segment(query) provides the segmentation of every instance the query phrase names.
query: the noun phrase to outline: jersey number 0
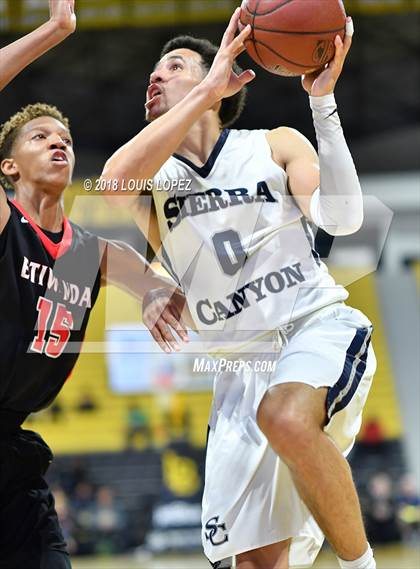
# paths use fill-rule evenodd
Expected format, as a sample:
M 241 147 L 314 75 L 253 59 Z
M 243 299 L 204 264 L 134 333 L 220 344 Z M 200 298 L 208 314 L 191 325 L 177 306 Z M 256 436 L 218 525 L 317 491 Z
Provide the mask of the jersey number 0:
M 232 276 L 236 274 L 243 266 L 246 260 L 247 255 L 243 247 L 239 233 L 233 230 L 228 230 L 215 234 L 212 238 L 217 257 L 225 274 Z

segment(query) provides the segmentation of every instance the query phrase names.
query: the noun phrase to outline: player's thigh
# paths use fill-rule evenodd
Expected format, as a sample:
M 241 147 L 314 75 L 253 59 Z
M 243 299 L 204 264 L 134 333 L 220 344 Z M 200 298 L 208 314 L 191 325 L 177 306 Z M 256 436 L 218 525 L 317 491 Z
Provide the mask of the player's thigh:
M 289 569 L 289 565 L 288 561 L 290 544 L 291 540 L 286 540 L 250 551 L 242 553 L 236 556 L 236 569 Z
M 40 567 L 43 552 L 56 551 L 66 552 L 66 544 L 60 526 L 52 494 L 44 477 L 46 471 L 52 459 L 52 454 L 49 448 L 39 435 L 33 432 L 21 430 L 0 441 L 0 453 L 4 461 L 0 470 L 0 562 L 0 569 L 31 569 Z M 59 564 L 56 568 L 61 569 Z

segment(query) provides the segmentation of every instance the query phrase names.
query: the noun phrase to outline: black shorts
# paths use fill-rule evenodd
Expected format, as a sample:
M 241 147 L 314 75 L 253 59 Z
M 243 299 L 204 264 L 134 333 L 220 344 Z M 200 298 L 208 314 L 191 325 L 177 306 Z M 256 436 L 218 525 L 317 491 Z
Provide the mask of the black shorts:
M 30 431 L 20 429 L 0 436 L 0 569 L 63 569 L 71 567 L 64 539 L 60 528 L 53 497 L 44 478 L 46 472 L 53 459 L 53 455 L 49 447 L 38 434 Z

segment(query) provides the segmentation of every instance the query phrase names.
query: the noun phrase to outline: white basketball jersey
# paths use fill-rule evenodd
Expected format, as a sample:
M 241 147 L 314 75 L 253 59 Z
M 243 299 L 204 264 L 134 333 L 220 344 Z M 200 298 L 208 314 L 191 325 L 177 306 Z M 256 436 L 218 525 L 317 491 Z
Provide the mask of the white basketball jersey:
M 286 172 L 273 161 L 265 130 L 226 130 L 222 132 L 205 166 L 198 167 L 182 156 L 172 155 L 155 177 L 155 188 L 153 192 L 166 264 L 183 287 L 194 322 L 210 352 L 221 354 L 243 349 L 250 342 L 267 332 L 291 322 L 328 304 L 346 299 L 348 294 L 342 286 L 337 286 L 314 250 L 313 233 L 288 190 Z

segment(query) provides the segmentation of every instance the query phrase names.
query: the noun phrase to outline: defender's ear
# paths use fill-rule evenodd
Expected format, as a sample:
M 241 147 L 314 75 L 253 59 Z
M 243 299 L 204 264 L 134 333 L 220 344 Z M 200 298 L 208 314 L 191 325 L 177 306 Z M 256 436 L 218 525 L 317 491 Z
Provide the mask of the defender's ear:
M 18 168 L 16 163 L 14 159 L 12 158 L 6 158 L 2 162 L 1 161 L 0 168 L 2 172 L 5 176 L 14 176 L 18 174 Z

